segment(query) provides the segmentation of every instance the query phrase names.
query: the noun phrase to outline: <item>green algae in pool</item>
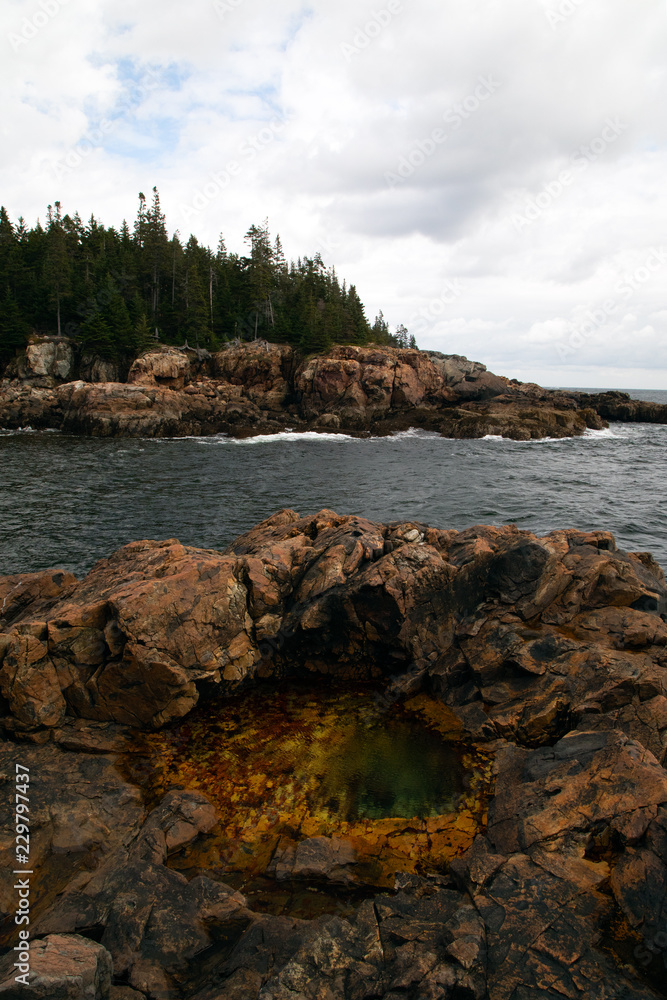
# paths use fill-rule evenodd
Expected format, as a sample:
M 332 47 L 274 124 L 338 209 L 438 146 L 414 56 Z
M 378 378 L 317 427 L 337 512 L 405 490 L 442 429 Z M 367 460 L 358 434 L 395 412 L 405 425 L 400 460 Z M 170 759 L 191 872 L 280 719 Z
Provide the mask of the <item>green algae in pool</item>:
M 461 742 L 460 724 L 439 700 L 420 694 L 404 703 L 387 704 L 378 692 L 367 688 L 343 689 L 320 681 L 318 685 L 259 686 L 249 692 L 197 707 L 185 719 L 160 732 L 144 736 L 153 802 L 172 786 L 201 790 L 216 805 L 221 822 L 206 843 L 188 850 L 182 861 L 186 868 L 215 868 L 223 874 L 253 879 L 269 872 L 276 852 L 315 836 L 342 837 L 355 848 L 365 883 L 392 887 L 394 871 L 437 870 L 468 848 L 477 833 L 483 830 L 491 780 L 489 755 Z
M 264 786 L 262 794 L 268 801 L 282 798 L 280 790 L 296 801 L 304 794 L 311 809 L 349 821 L 393 817 L 422 818 L 440 815 L 453 809 L 462 790 L 460 758 L 452 745 L 418 713 L 400 704 L 385 705 L 374 691 L 292 687 L 260 689 L 198 709 L 166 736 L 171 748 L 169 770 L 193 769 L 198 785 L 222 792 L 231 779 L 236 797 L 245 784 L 248 804 L 256 799 L 255 789 Z
M 315 768 L 320 784 L 316 797 L 320 806 L 350 821 L 366 818 L 374 820 L 391 817 L 421 818 L 438 816 L 453 810 L 462 790 L 460 762 L 453 748 L 438 733 L 428 729 L 415 718 L 390 717 L 365 724 L 358 723 L 351 725 L 342 743 L 334 745 Z

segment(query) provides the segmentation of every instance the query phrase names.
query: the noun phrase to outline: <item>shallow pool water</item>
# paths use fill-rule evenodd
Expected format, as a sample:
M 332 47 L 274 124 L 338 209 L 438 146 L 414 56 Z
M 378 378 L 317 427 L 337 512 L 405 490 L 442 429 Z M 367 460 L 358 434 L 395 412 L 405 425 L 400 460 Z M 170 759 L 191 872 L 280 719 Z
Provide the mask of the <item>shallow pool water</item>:
M 485 822 L 485 811 L 491 785 L 491 756 L 464 744 L 456 718 L 441 702 L 424 694 L 390 705 L 377 690 L 320 684 L 265 685 L 247 693 L 198 707 L 184 721 L 142 739 L 143 779 L 154 801 L 171 786 L 202 790 L 217 806 L 221 823 L 206 843 L 185 852 L 175 866 L 215 868 L 237 884 L 268 875 L 275 854 L 308 838 L 321 836 L 342 838 L 352 844 L 359 858 L 355 872 L 365 885 L 392 886 L 395 871 L 439 870 L 468 847 Z

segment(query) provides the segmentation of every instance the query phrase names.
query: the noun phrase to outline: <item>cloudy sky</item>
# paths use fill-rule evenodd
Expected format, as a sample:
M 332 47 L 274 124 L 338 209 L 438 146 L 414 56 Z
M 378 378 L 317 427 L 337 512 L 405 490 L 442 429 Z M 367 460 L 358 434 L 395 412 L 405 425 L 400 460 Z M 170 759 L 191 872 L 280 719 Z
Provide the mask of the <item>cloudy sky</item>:
M 506 375 L 553 385 L 667 388 L 667 116 L 667 0 L 338 0 L 189 0 L 3 0 L 0 22 L 2 95 L 0 200 L 13 218 L 44 219 L 47 204 L 59 199 L 66 211 L 117 225 L 136 216 L 137 194 L 158 185 L 169 228 L 214 246 L 222 231 L 229 249 L 242 251 L 246 228 L 268 216 L 272 234 L 279 232 L 288 257 L 319 252 L 358 288 L 371 321 L 380 308 L 392 327 L 404 322 L 421 347 L 467 355 Z

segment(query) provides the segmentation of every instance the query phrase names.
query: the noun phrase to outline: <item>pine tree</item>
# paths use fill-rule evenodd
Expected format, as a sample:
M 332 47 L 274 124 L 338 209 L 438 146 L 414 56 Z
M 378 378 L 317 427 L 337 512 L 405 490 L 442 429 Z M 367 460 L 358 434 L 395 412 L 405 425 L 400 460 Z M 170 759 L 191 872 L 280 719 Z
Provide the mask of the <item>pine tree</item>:
M 57 326 L 57 335 L 61 336 L 61 306 L 63 297 L 69 293 L 71 276 L 69 260 L 67 250 L 67 240 L 61 214 L 61 204 L 57 201 L 55 205 L 55 212 L 48 206 L 49 226 L 47 232 L 47 247 L 44 265 L 44 276 L 52 301 L 56 308 Z
M 80 341 L 84 350 L 105 358 L 112 358 L 116 356 L 116 348 L 110 328 L 100 312 L 96 312 L 82 325 L 80 333 Z
M 210 343 L 211 335 L 208 308 L 200 273 L 197 263 L 193 263 L 188 269 L 187 276 L 187 311 L 185 327 L 186 339 L 189 346 L 194 345 L 197 349 Z
M 411 345 L 408 338 L 408 330 L 403 324 L 399 324 L 397 327 L 393 338 L 396 346 L 402 348 L 406 348 Z
M 147 321 L 145 313 L 142 311 L 134 325 L 133 334 L 137 353 L 147 349 L 155 343 L 155 337 Z
M 93 214 L 85 225 L 77 214 L 63 216 L 59 201 L 49 208 L 46 229 L 38 221 L 30 228 L 21 216 L 13 226 L 5 209 L 0 208 L 0 352 L 6 358 L 24 344 L 28 328 L 44 331 L 54 328 L 81 339 L 82 345 L 104 355 L 128 358 L 160 336 L 161 341 L 214 347 L 217 341 L 239 336 L 249 340 L 259 336 L 309 352 L 326 350 L 332 343 L 367 343 L 372 335 L 389 343 L 403 343 L 408 334 L 401 326 L 391 335 L 383 316 L 377 318 L 373 335 L 355 286 L 340 282 L 334 268 L 328 268 L 319 253 L 287 263 L 279 236 L 270 238 L 268 220 L 250 227 L 245 236 L 246 255 L 229 252 L 222 234 L 214 252 L 192 236 L 184 244 L 177 232 L 169 238 L 156 187 L 149 207 L 142 192 L 133 228 L 124 221 L 118 229 L 105 227 Z
M 0 357 L 6 363 L 18 350 L 23 349 L 26 345 L 29 332 L 29 326 L 22 317 L 19 307 L 8 285 L 4 297 L 0 302 Z
M 134 333 L 134 327 L 128 310 L 124 300 L 116 284 L 108 274 L 105 288 L 107 303 L 102 313 L 109 330 L 115 346 L 120 353 L 132 353 L 136 348 L 136 339 Z
M 255 336 L 256 338 L 262 317 L 265 325 L 274 326 L 274 318 L 271 294 L 274 285 L 273 276 L 273 249 L 271 245 L 268 226 L 268 219 L 265 219 L 261 226 L 252 225 L 243 239 L 250 245 L 250 256 L 248 260 L 249 287 L 255 318 Z
M 143 244 L 149 269 L 150 279 L 150 293 L 151 309 L 153 317 L 157 317 L 160 298 L 160 278 L 170 256 L 169 251 L 169 242 L 165 222 L 165 216 L 161 210 L 158 190 L 154 186 L 152 206 L 145 214 L 144 235 Z
M 145 239 L 146 221 L 146 198 L 143 192 L 139 192 L 139 205 L 137 217 L 134 224 L 134 239 L 135 245 L 139 248 L 143 248 Z

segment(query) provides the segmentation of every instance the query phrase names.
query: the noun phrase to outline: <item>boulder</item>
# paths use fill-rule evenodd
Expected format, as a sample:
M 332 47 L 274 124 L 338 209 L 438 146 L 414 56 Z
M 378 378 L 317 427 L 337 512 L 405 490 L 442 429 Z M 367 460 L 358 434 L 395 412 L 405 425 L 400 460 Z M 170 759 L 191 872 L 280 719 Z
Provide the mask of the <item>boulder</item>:
M 20 356 L 14 364 L 15 373 L 20 380 L 45 387 L 68 381 L 72 377 L 74 370 L 74 352 L 71 342 L 65 338 L 54 337 L 52 338 L 32 338 L 26 347 L 25 354 Z
M 80 360 L 78 371 L 79 377 L 86 382 L 95 383 L 120 382 L 121 378 L 121 366 L 117 361 L 101 358 L 98 356 L 84 353 Z
M 108 952 L 103 946 L 78 935 L 60 935 L 54 934 L 30 943 L 30 970 L 27 986 L 14 980 L 14 971 L 7 970 L 8 960 L 3 961 L 4 968 L 0 971 L 0 996 L 5 1000 L 111 1000 L 112 959 Z
M 273 869 L 278 880 L 296 880 L 321 881 L 349 885 L 357 881 L 351 868 L 357 862 L 357 853 L 352 845 L 338 838 L 319 836 L 300 841 L 295 847 L 288 847 L 280 851 L 274 859 Z
M 30 375 L 13 362 L 0 389 L 0 427 L 62 428 L 65 432 L 95 436 L 186 436 L 226 433 L 238 436 L 282 431 L 287 428 L 342 431 L 355 434 L 386 434 L 418 427 L 454 438 L 478 438 L 493 434 L 519 440 L 582 435 L 586 429 L 607 426 L 585 394 L 548 390 L 496 376 L 480 364 L 455 355 L 391 347 L 338 345 L 325 354 L 302 358 L 288 345 L 258 341 L 229 343 L 212 356 L 205 351 L 156 344 L 132 362 L 126 383 L 120 382 L 121 364 L 84 354 L 79 365 L 80 381 L 60 384 L 67 375 Z M 43 357 L 38 366 L 40 371 L 54 365 Z M 43 351 L 60 349 L 59 344 L 49 341 Z
M 302 664 L 310 670 L 361 678 L 412 670 L 417 685 L 426 679 L 452 703 L 475 735 L 483 731 L 531 745 L 566 734 L 573 716 L 589 722 L 602 714 L 630 735 L 641 735 L 661 760 L 665 750 L 665 673 L 667 633 L 657 611 L 665 595 L 664 578 L 651 562 L 619 552 L 608 533 L 554 532 L 541 539 L 513 527 L 441 531 L 411 522 L 386 526 L 325 510 L 305 519 L 289 509 L 276 514 L 239 539 L 224 553 L 185 547 L 176 541 L 132 543 L 96 565 L 81 583 L 67 586 L 60 600 L 21 603 L 0 637 L 0 685 L 15 720 L 24 727 L 60 727 L 65 713 L 100 722 L 157 727 L 190 711 L 206 685 L 230 690 L 242 682 Z M 634 644 L 631 652 L 611 648 L 620 619 Z M 31 581 L 0 580 L 0 592 L 30 594 Z
M 130 368 L 127 380 L 129 384 L 151 386 L 158 386 L 174 390 L 182 390 L 190 379 L 190 367 L 189 360 L 185 352 L 179 349 L 171 347 L 165 347 L 157 349 L 150 349 L 135 359 Z
M 281 410 L 290 393 L 289 381 L 294 361 L 293 350 L 286 345 L 272 344 L 262 339 L 243 345 L 232 343 L 213 355 L 212 362 L 213 373 L 221 382 L 240 387 L 244 396 L 264 410 Z
M 664 993 L 664 923 L 667 890 L 667 631 L 664 574 L 648 554 L 618 552 L 613 536 L 605 531 L 560 530 L 538 537 L 513 526 L 439 530 L 415 521 L 380 524 L 326 510 L 305 518 L 284 509 L 241 536 L 224 553 L 184 546 L 175 540 L 132 543 L 98 563 L 82 582 L 57 571 L 1 578 L 0 684 L 6 737 L 21 741 L 21 762 L 30 769 L 31 852 L 36 908 L 31 916 L 33 955 L 48 953 L 50 965 L 35 965 L 47 991 L 32 995 L 195 1000 L 657 1000 Z M 259 829 L 260 856 L 253 861 L 264 885 L 273 878 L 277 901 L 295 892 L 328 893 L 344 904 L 335 912 L 309 920 L 258 911 L 224 880 L 220 852 L 232 828 L 220 821 L 205 788 L 159 787 L 143 763 L 127 768 L 127 755 L 142 749 L 139 730 L 163 726 L 212 694 L 291 673 L 373 680 L 388 702 L 408 694 L 426 712 L 421 686 L 445 704 L 436 708 L 465 753 L 473 743 L 486 760 L 495 755 L 493 792 L 485 825 L 467 813 L 463 796 L 456 819 L 468 825 L 448 871 L 396 874 L 395 894 L 364 898 L 377 884 L 365 870 L 364 846 L 347 831 L 317 837 L 299 816 L 281 839 Z M 4 866 L 0 898 L 7 929 L 15 903 L 10 863 Z M 411 822 L 398 832 L 413 852 L 418 836 L 440 836 L 436 819 L 417 830 Z M 0 773 L 12 780 L 17 743 L 0 744 Z M 0 841 L 11 849 L 15 816 L 5 797 Z M 389 825 L 364 820 L 375 857 Z M 16 988 L 6 969 L 3 996 Z M 127 774 L 141 775 L 144 795 Z M 112 988 L 104 970 L 115 969 Z

